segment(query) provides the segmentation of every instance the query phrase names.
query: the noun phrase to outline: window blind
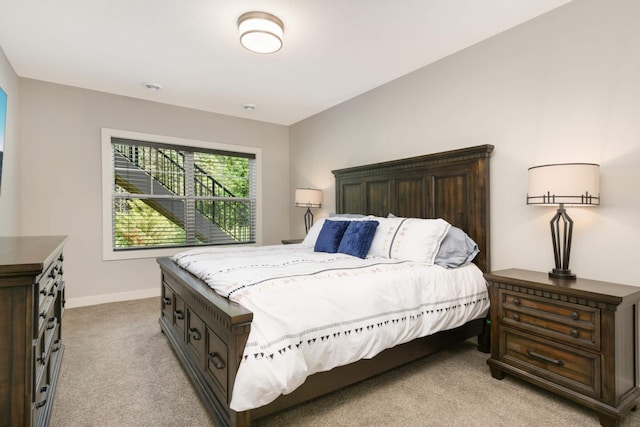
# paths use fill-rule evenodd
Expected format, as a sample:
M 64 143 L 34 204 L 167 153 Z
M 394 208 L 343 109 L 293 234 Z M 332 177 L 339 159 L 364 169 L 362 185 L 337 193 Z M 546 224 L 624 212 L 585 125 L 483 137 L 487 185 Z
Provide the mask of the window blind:
M 197 149 L 112 137 L 111 142 L 113 173 L 112 210 L 113 250 L 127 250 L 164 247 L 254 243 L 256 238 L 256 163 L 254 154 L 217 150 Z

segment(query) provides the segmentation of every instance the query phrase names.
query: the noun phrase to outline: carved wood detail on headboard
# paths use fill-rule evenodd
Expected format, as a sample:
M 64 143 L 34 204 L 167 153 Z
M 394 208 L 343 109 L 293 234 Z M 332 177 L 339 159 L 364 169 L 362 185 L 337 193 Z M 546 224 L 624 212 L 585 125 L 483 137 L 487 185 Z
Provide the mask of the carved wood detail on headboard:
M 484 272 L 490 271 L 490 249 L 489 245 L 490 213 L 489 193 L 490 187 L 489 158 L 494 148 L 492 144 L 471 147 L 404 159 L 347 168 L 332 171 L 335 177 L 336 187 L 336 213 L 356 213 L 386 217 L 390 213 L 400 217 L 442 218 L 465 231 L 479 246 L 480 252 L 474 261 Z

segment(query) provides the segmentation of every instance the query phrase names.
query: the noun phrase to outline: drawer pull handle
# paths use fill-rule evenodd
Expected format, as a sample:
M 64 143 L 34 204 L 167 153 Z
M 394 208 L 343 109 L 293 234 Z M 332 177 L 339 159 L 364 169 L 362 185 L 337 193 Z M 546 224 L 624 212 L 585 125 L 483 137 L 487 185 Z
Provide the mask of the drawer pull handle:
M 530 350 L 526 351 L 530 357 L 534 358 L 539 359 L 546 362 L 551 363 L 555 365 L 560 367 L 564 366 L 564 361 L 557 359 L 553 359 L 543 355 L 537 353 Z
M 42 310 L 44 311 L 40 312 L 39 316 L 43 319 L 47 318 L 46 317 L 46 311 Z
M 46 353 L 42 352 L 44 353 L 41 353 L 40 357 L 37 358 L 37 361 L 40 362 L 41 365 L 45 365 L 46 363 L 45 358 L 46 360 Z
M 165 305 L 170 306 L 171 304 L 171 299 L 166 297 L 162 299 L 164 300 L 163 301 Z
M 54 329 L 56 326 L 56 317 L 52 317 L 47 320 L 47 324 L 46 329 L 49 330 Z
M 218 355 L 220 354 L 213 352 L 215 353 L 209 353 L 209 358 L 215 367 L 215 368 L 220 370 L 225 368 L 225 363 L 223 359 Z
M 174 310 L 174 314 L 177 319 L 180 320 L 184 319 L 184 314 L 183 312 L 178 310 Z
M 195 328 L 190 328 L 189 331 L 190 334 L 192 339 L 196 341 L 200 340 L 201 339 L 201 335 L 199 331 Z
M 61 254 L 58 259 L 60 262 L 63 262 L 64 259 L 63 254 Z
M 520 319 L 519 314 L 515 313 L 514 313 L 512 317 L 514 319 L 512 320 L 519 321 Z
M 60 341 L 60 339 L 56 339 L 53 344 L 54 344 L 54 347 L 52 349 L 52 353 L 54 353 L 60 350 L 61 346 Z
M 577 330 L 576 329 L 572 329 L 570 332 L 570 336 L 576 338 L 578 338 L 579 334 Z
M 572 312 L 570 316 L 573 320 L 577 320 L 579 317 L 578 313 L 574 311 L 575 312 Z
M 35 404 L 36 408 L 40 408 L 46 405 L 46 404 L 48 397 L 48 390 L 49 386 L 47 385 L 46 385 L 40 389 L 41 394 L 42 393 L 46 393 L 43 399 Z
M 520 302 L 518 298 L 514 298 L 513 300 L 513 304 L 517 306 L 518 305 L 520 305 Z

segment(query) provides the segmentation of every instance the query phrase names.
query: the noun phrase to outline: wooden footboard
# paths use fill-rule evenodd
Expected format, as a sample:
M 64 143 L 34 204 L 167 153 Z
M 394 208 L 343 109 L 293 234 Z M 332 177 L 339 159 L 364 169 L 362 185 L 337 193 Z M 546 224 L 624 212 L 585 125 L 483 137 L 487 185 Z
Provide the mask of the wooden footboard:
M 168 258 L 158 258 L 162 274 L 161 305 L 161 316 L 159 320 L 162 329 L 208 410 L 219 425 L 239 426 L 249 424 L 249 413 L 236 413 L 229 408 L 235 377 L 249 333 L 253 314 L 241 306 L 220 296 L 190 274 L 179 267 Z

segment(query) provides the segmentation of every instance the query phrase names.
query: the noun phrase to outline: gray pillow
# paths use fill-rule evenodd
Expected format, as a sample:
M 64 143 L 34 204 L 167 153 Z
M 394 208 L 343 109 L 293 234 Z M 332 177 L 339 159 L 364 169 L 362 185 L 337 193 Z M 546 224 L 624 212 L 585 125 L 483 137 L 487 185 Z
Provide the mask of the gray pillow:
M 456 227 L 451 226 L 447 234 L 442 241 L 438 252 L 434 261 L 434 263 L 445 268 L 454 268 L 462 266 L 472 261 L 479 252 L 477 244 L 462 230 Z

